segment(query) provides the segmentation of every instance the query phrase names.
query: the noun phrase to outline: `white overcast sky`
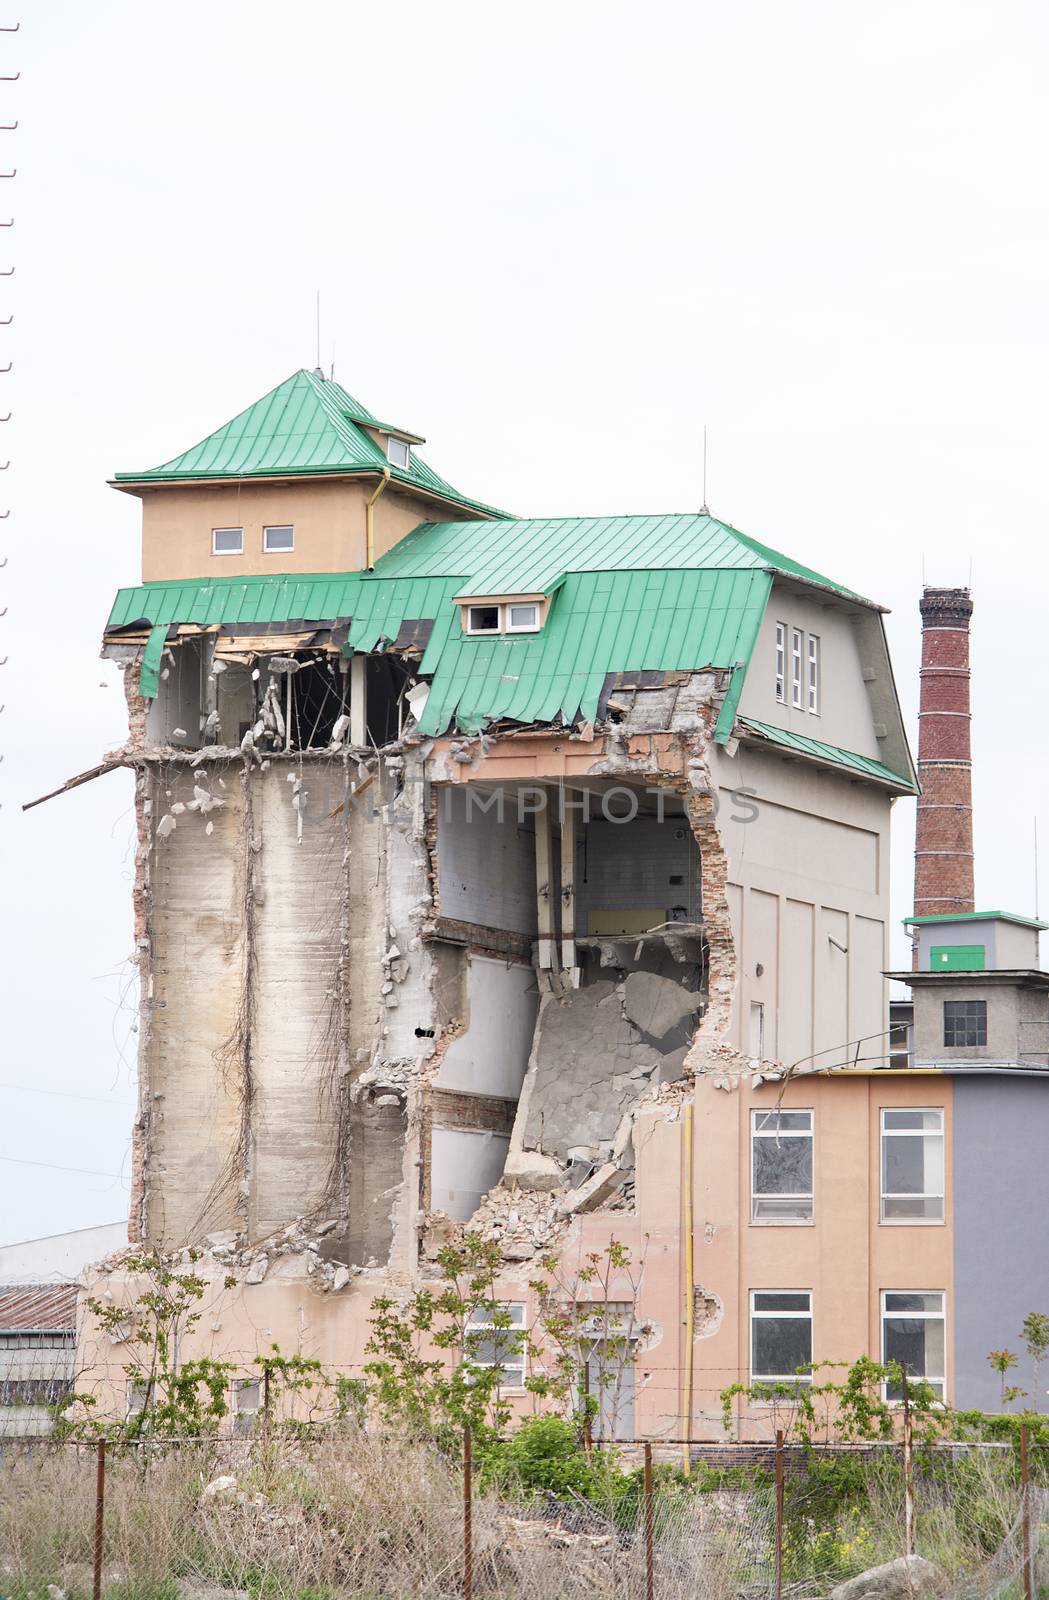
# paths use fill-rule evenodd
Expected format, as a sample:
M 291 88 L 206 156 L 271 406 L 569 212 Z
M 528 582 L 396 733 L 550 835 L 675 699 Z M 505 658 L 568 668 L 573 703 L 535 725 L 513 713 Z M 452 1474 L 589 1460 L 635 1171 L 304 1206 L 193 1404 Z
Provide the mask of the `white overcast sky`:
M 921 579 L 974 583 L 977 898 L 989 906 L 1033 908 L 1032 821 L 1041 804 L 1049 854 L 1045 717 L 1047 526 L 1049 11 L 1042 0 L 886 0 L 698 0 L 341 4 L 182 0 L 180 5 L 8 1 L 21 33 L 0 36 L 0 71 L 22 77 L 0 87 L 0 152 L 0 220 L 16 219 L 0 236 L 0 314 L 16 318 L 0 335 L 0 411 L 15 414 L 0 430 L 2 556 L 0 722 L 4 913 L 0 1159 L 0 1242 L 114 1220 L 124 1213 L 134 1086 L 131 777 L 119 772 L 23 815 L 20 803 L 97 762 L 125 728 L 118 678 L 97 652 L 113 590 L 138 578 L 137 502 L 105 487 L 111 471 L 150 466 L 194 442 L 315 355 L 314 292 L 322 290 L 324 363 L 374 412 L 427 435 L 427 459 L 467 494 L 529 514 L 678 511 L 700 505 L 702 424 L 709 425 L 709 501 L 716 515 L 885 603 L 904 709 L 914 718 Z M 908 912 L 913 802 L 895 811 L 894 920 Z

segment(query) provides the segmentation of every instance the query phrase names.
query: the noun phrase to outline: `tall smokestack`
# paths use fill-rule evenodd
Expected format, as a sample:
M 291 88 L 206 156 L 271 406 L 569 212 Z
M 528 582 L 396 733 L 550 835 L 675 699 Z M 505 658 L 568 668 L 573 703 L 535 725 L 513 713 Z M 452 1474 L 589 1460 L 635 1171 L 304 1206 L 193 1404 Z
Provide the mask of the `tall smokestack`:
M 970 622 L 973 606 L 969 589 L 925 587 L 920 604 L 923 630 L 919 724 L 918 773 L 923 792 L 918 801 L 915 849 L 914 916 L 971 912 L 975 909 L 972 816 L 970 712 Z

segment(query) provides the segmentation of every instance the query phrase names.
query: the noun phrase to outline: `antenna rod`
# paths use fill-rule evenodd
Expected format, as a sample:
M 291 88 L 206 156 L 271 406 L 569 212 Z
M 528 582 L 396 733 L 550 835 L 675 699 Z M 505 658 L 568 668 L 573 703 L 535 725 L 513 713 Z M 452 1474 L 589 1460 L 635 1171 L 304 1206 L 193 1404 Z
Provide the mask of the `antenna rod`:
M 1033 854 L 1034 876 L 1034 910 L 1036 921 L 1039 916 L 1039 873 L 1038 850 L 1038 819 L 1036 814 L 1033 820 Z
M 321 371 L 321 311 L 320 307 L 321 303 L 320 290 L 318 289 L 316 294 L 316 370 Z
M 703 493 L 703 498 L 701 510 L 701 514 L 705 515 L 709 515 L 709 510 L 707 502 L 707 425 L 704 423 L 703 432 L 703 464 L 702 471 Z

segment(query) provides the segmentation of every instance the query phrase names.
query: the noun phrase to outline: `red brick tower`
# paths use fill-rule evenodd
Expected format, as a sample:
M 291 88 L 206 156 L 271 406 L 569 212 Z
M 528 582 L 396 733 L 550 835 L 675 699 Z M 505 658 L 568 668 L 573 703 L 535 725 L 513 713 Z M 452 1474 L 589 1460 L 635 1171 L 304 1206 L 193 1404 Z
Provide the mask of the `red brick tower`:
M 975 909 L 973 855 L 970 717 L 970 622 L 973 606 L 969 589 L 925 587 L 920 605 L 923 626 L 918 757 L 918 773 L 923 792 L 918 801 L 915 847 L 914 916 L 971 912 Z

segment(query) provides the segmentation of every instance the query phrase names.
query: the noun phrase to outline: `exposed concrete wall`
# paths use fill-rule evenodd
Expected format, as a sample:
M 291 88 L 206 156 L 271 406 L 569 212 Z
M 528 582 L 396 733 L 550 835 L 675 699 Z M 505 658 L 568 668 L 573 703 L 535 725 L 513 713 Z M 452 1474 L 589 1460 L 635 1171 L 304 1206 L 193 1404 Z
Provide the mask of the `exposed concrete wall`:
M 436 790 L 439 905 L 442 915 L 477 924 L 530 934 L 537 930 L 534 823 L 527 817 L 521 819 L 512 794 L 489 809 L 481 809 L 491 797 L 483 793 L 474 797 L 466 787 L 441 786 Z
M 342 1062 L 336 1001 L 341 955 L 343 831 L 329 814 L 344 798 L 343 764 L 339 760 L 302 770 L 285 761 L 253 774 L 255 836 L 254 947 L 256 990 L 252 1052 L 254 1083 L 251 1196 L 247 1231 L 258 1238 L 323 1205 L 339 1125 L 338 1100 L 344 1090 L 339 1071 Z M 354 916 L 363 920 L 367 902 L 354 908 Z
M 1049 1136 L 1049 1082 L 1001 1075 L 954 1079 L 953 1169 L 954 1173 L 954 1326 L 947 1328 L 954 1351 L 956 1405 L 995 1412 L 1001 1409 L 1000 1379 L 987 1363 L 988 1352 L 1007 1348 L 1020 1354 L 1020 1364 L 1008 1378 L 1030 1394 L 1029 1404 L 1040 1410 L 1047 1378 L 1044 1365 L 1037 1382 L 1020 1330 L 1026 1315 L 1049 1307 L 1049 1263 L 1039 1237 L 1049 1197 L 1045 1157 Z
M 435 1082 L 439 1088 L 517 1099 L 527 1068 L 533 1037 L 538 1000 L 535 971 L 529 966 L 498 961 L 469 952 L 466 957 L 468 1008 L 463 1031 L 451 1039 L 443 1056 Z
M 672 908 L 683 907 L 686 920 L 696 921 L 700 910 L 698 849 L 685 816 L 669 816 L 661 821 L 640 816 L 629 822 L 619 823 L 595 817 L 581 830 L 577 849 L 576 894 L 578 929 L 587 933 L 590 911 L 650 908 L 661 911 L 660 920 L 674 920 L 670 915 Z
M 501 1179 L 510 1137 L 483 1130 L 468 1130 L 435 1126 L 432 1132 L 430 1205 L 432 1210 L 443 1212 L 452 1219 L 466 1221 L 474 1214 L 484 1196 Z

